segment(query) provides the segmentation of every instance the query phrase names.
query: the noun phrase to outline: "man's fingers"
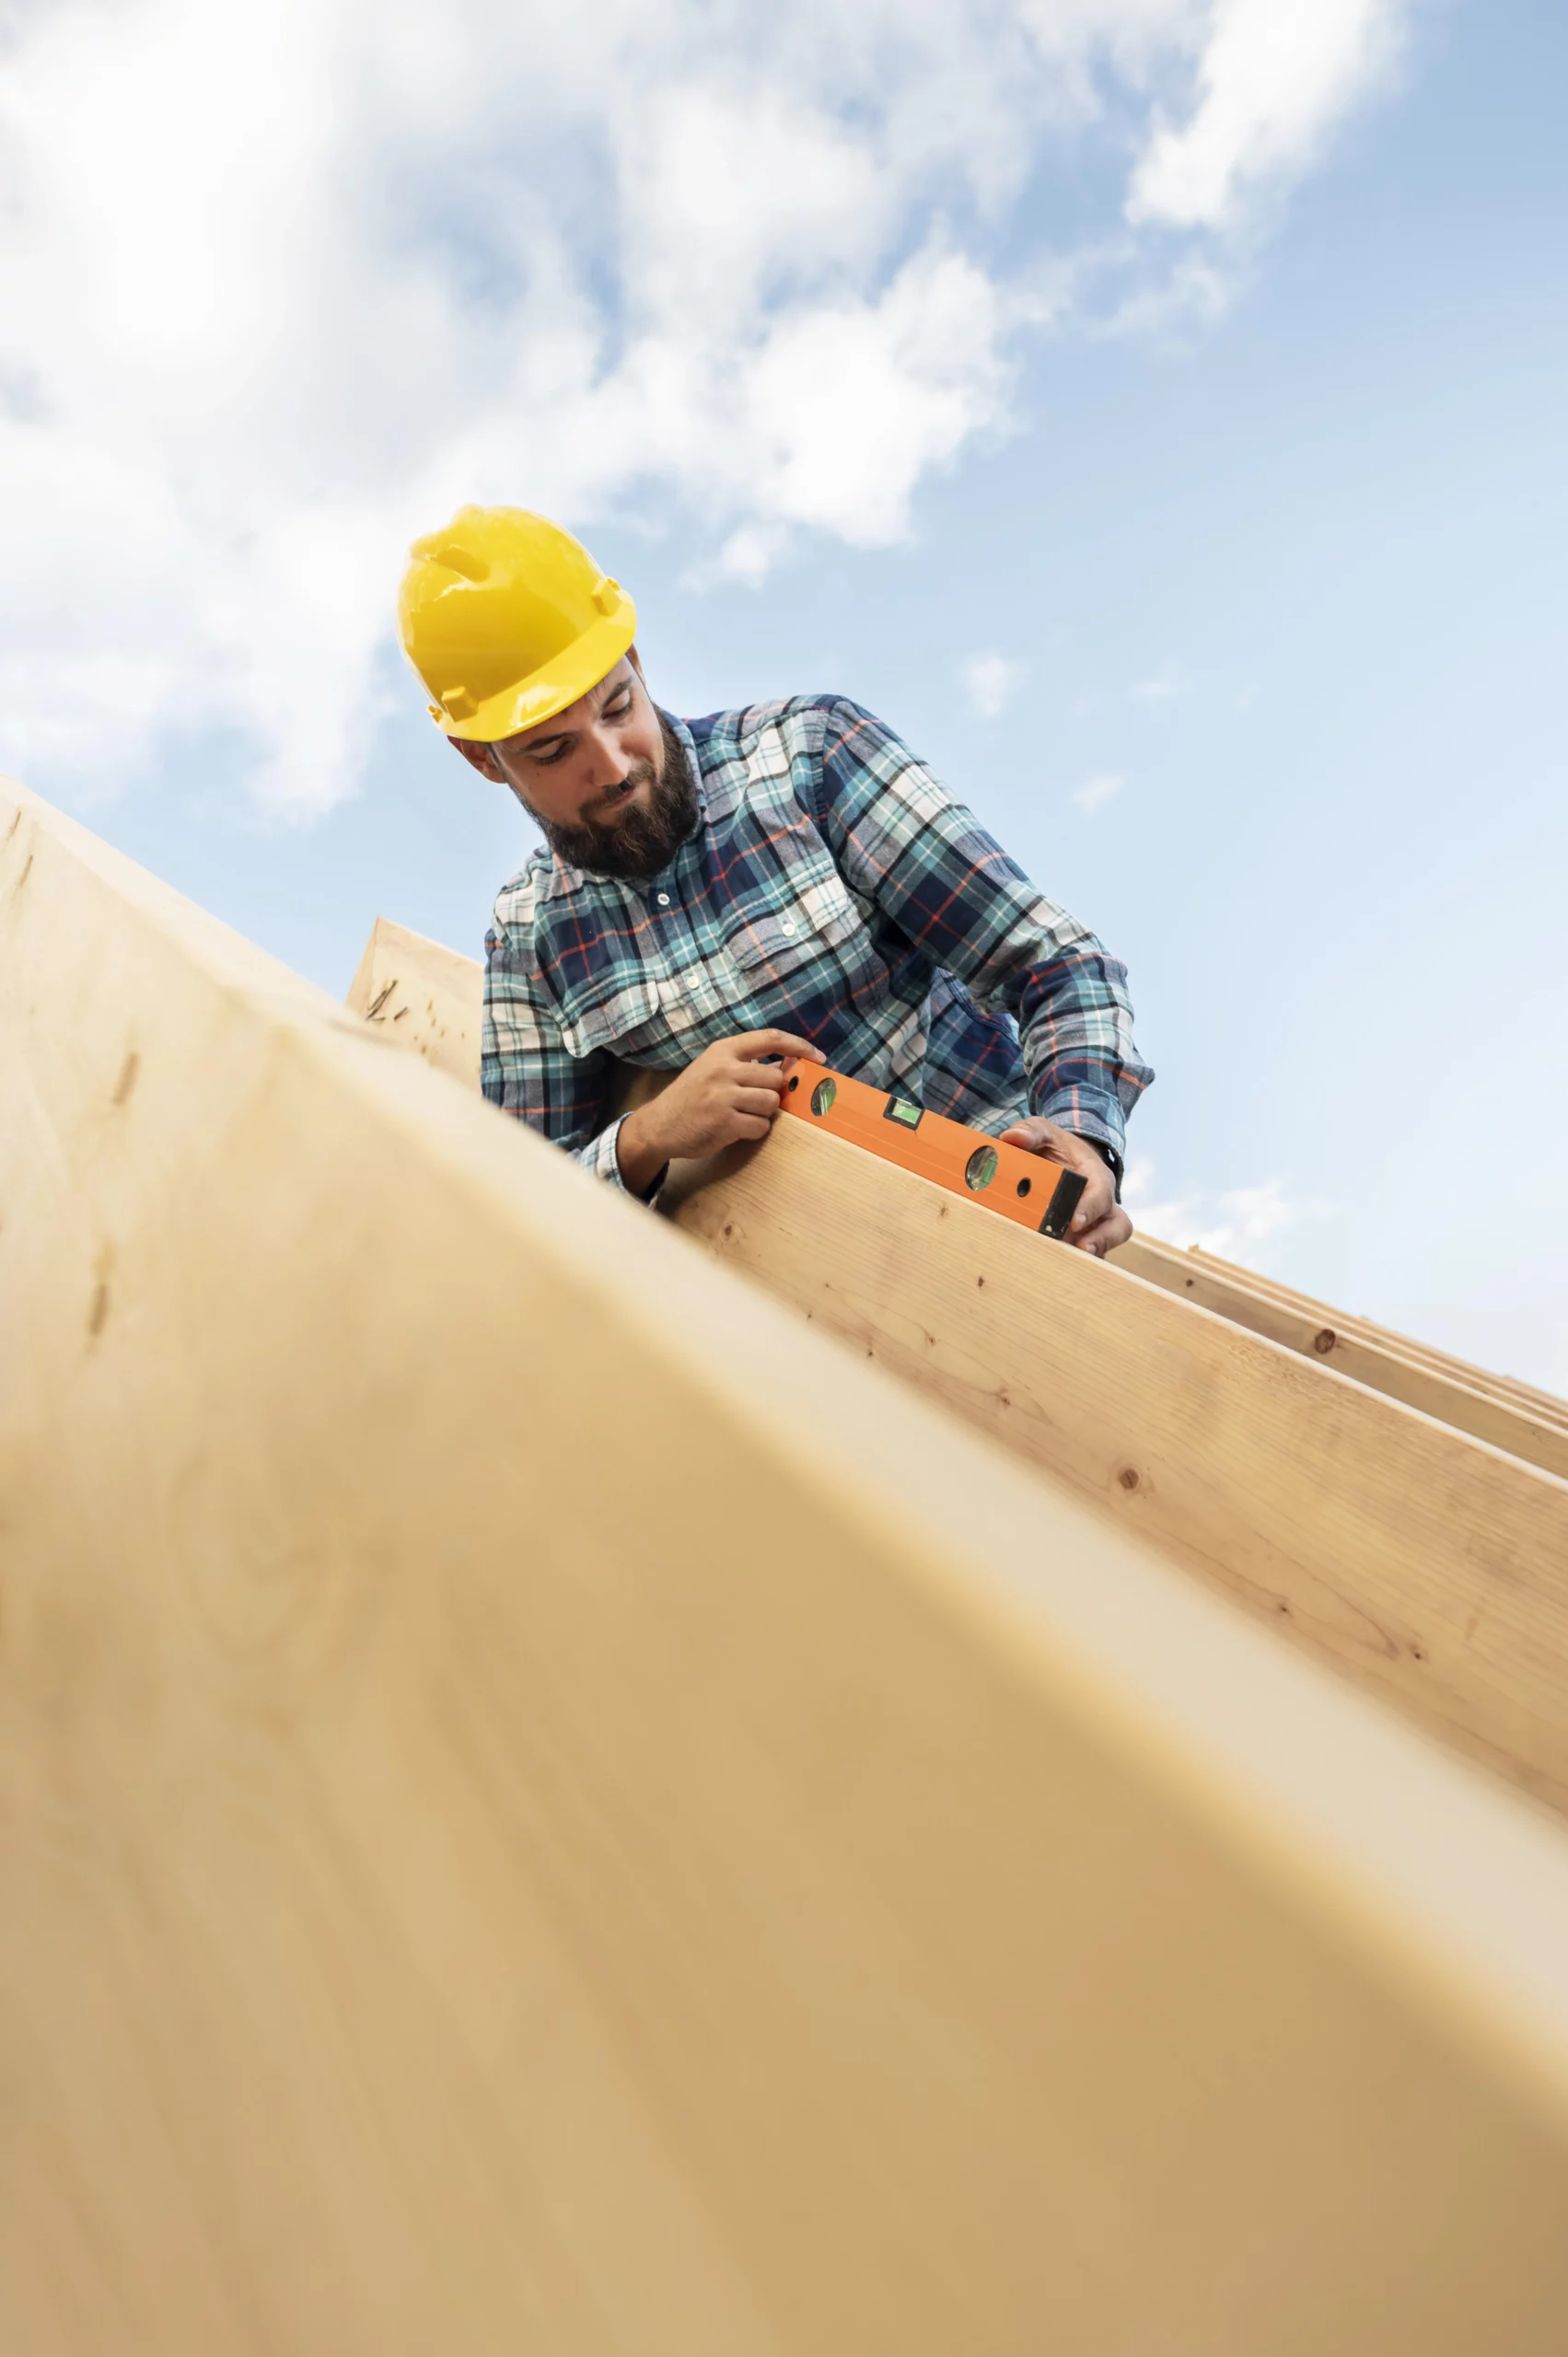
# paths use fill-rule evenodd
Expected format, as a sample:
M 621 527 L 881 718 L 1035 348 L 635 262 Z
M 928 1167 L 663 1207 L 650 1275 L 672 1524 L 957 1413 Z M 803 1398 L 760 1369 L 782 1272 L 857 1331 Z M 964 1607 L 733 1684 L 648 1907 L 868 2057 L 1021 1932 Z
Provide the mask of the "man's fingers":
M 762 1119 L 770 1122 L 779 1110 L 779 1097 L 772 1090 L 752 1086 L 744 1086 L 737 1090 L 734 1099 L 734 1108 L 737 1112 Z
M 1098 1157 L 1072 1133 L 1040 1117 L 1029 1117 L 1002 1133 L 1002 1142 L 1054 1160 L 1069 1167 L 1088 1169 Z
M 816 1050 L 807 1042 L 796 1036 L 779 1029 L 768 1028 L 738 1036 L 730 1044 L 742 1060 L 756 1061 L 765 1057 L 804 1057 L 814 1062 L 821 1061 Z
M 742 1063 L 733 1067 L 725 1076 L 726 1089 L 743 1097 L 767 1091 L 775 1101 L 768 1107 L 770 1112 L 777 1109 L 777 1100 L 787 1087 L 780 1067 Z
M 1132 1225 L 1128 1213 L 1119 1206 L 1113 1206 L 1108 1214 L 1097 1221 L 1084 1233 L 1072 1235 L 1070 1239 L 1074 1248 L 1085 1250 L 1092 1256 L 1100 1258 L 1129 1239 L 1132 1233 Z
M 1028 1117 L 1002 1133 L 1001 1142 L 1050 1159 L 1079 1173 L 1086 1180 L 1084 1191 L 1069 1223 L 1068 1235 L 1074 1245 L 1088 1245 L 1101 1224 L 1116 1212 L 1114 1178 L 1101 1154 L 1090 1142 L 1040 1117 Z
M 1070 1221 L 1070 1230 L 1075 1237 L 1087 1232 L 1105 1219 L 1115 1209 L 1114 1190 L 1106 1173 L 1104 1184 L 1090 1177 Z

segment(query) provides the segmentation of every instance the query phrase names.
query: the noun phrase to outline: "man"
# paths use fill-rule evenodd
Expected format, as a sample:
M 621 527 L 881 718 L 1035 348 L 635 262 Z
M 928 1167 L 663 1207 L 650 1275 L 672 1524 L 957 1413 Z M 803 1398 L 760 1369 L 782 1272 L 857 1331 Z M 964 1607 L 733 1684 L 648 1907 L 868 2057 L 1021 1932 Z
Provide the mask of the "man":
M 613 1183 L 651 1201 L 670 1162 L 764 1136 L 780 1103 L 782 1057 L 803 1054 L 1072 1167 L 1086 1178 L 1071 1239 L 1101 1255 L 1132 1232 L 1119 1201 L 1124 1116 L 1152 1076 L 1133 1049 L 1124 970 L 1074 918 L 1044 898 L 882 723 L 841 697 L 802 697 L 685 724 L 656 708 L 644 684 L 632 602 L 568 533 L 520 509 L 464 507 L 447 529 L 414 543 L 399 608 L 403 645 L 431 696 L 431 715 L 477 772 L 511 789 L 547 842 L 500 894 L 489 938 L 482 1054 L 484 1092 Z M 626 1111 L 628 1066 L 668 1078 Z

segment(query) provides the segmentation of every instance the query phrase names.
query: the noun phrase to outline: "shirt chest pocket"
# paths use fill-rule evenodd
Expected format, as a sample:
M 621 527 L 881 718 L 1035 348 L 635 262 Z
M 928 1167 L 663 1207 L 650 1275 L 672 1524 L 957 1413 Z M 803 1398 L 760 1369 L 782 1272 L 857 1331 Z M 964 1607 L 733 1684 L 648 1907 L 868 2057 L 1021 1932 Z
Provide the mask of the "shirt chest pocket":
M 654 982 L 643 968 L 628 965 L 557 989 L 561 1039 L 570 1056 L 583 1060 L 602 1050 L 620 1051 L 642 1044 L 657 1014 L 658 999 Z
M 825 990 L 837 996 L 873 952 L 865 914 L 829 858 L 793 867 L 738 910 L 723 938 L 723 956 L 745 998 L 797 1004 Z

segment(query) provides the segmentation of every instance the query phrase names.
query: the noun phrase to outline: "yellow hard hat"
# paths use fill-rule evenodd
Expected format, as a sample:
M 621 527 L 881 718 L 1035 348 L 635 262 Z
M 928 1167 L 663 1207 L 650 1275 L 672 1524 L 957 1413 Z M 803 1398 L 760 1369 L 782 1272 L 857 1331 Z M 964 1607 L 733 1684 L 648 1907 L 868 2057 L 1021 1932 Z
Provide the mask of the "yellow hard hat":
M 401 645 L 432 698 L 431 715 L 446 735 L 480 742 L 495 743 L 552 717 L 577 701 L 611 670 L 634 640 L 636 610 L 575 538 L 542 516 L 517 508 L 467 505 L 446 528 L 414 541 L 399 598 Z

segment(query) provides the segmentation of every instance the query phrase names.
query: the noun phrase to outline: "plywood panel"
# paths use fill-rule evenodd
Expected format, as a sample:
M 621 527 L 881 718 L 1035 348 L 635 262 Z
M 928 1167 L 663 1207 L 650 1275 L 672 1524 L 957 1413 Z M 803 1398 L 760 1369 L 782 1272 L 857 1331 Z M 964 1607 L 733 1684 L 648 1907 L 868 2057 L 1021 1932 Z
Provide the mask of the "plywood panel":
M 1568 1861 L 1561 1830 L 1260 1635 L 1095 1512 L 823 1340 L 513 1124 L 429 1073 L 29 798 L 0 800 L 0 2344 L 35 2357 L 420 2352 L 857 2357 L 1011 2351 L 1556 2352 L 1568 2322 Z
M 1065 1479 L 1322 1659 L 1335 1663 L 1423 1724 L 1562 1807 L 1568 1806 L 1568 1484 L 1088 1256 L 1035 1238 L 855 1149 L 794 1122 L 779 1125 L 761 1151 L 678 1184 L 670 1206 L 682 1226 L 823 1325 L 1028 1460 Z

